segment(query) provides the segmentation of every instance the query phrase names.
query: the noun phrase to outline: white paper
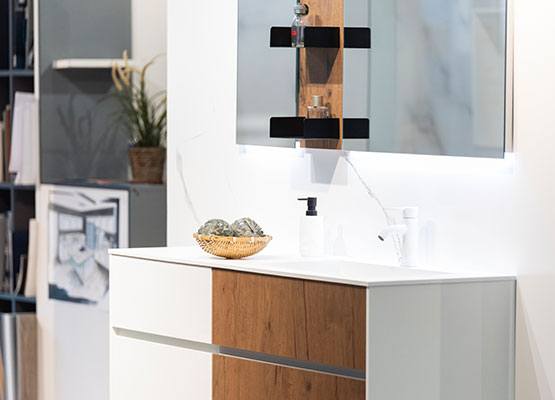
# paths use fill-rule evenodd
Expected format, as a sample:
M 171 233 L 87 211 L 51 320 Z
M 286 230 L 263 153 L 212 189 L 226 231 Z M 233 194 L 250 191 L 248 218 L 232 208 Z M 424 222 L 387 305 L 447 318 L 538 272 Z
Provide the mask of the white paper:
M 38 137 L 38 108 L 35 97 L 33 93 L 16 92 L 13 115 L 11 158 L 9 168 L 9 172 L 16 173 L 15 184 L 36 184 L 36 157 L 37 151 L 35 138 Z

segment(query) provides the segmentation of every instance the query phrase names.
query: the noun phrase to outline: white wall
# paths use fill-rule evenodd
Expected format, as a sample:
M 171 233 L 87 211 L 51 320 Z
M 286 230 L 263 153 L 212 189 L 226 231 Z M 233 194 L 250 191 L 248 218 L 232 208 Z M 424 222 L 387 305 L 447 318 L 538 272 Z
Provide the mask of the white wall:
M 46 246 L 47 212 L 46 190 L 38 190 L 37 217 L 39 221 L 40 237 L 40 261 L 37 294 L 37 315 L 39 322 L 39 400 L 109 400 L 109 316 L 107 312 L 88 306 L 49 300 L 47 282 L 47 250 Z M 149 70 L 147 77 L 149 88 L 154 92 L 166 89 L 166 0 L 133 0 L 133 13 L 132 17 L 133 31 L 133 45 L 132 54 L 134 59 L 144 64 L 157 55 L 161 55 Z
M 555 170 L 555 136 L 550 131 L 555 124 L 554 100 L 555 84 L 555 52 L 547 38 L 555 37 L 555 25 L 549 21 L 555 14 L 554 4 L 548 0 L 518 2 L 516 13 L 516 123 L 517 153 L 504 160 L 491 160 L 353 153 L 351 159 L 387 206 L 415 205 L 421 208 L 423 228 L 427 239 L 425 264 L 444 269 L 475 269 L 490 271 L 519 272 L 517 395 L 519 400 L 553 399 L 555 384 L 555 319 L 553 315 L 555 247 L 551 242 L 555 232 L 555 184 L 550 172 Z M 191 200 L 201 221 L 217 217 L 231 220 L 248 215 L 258 221 L 275 239 L 268 250 L 296 251 L 298 220 L 303 208 L 295 199 L 300 196 L 318 195 L 321 213 L 327 216 L 327 235 L 330 248 L 334 253 L 370 258 L 377 262 L 395 263 L 392 245 L 378 243 L 375 236 L 385 222 L 376 205 L 368 196 L 349 168 L 336 152 L 318 151 L 306 154 L 298 150 L 242 147 L 235 145 L 236 59 L 236 27 L 237 1 L 215 0 L 209 3 L 168 0 L 168 21 L 169 144 L 168 151 L 168 245 L 193 244 L 192 234 L 199 226 L 187 204 L 184 188 L 177 167 L 180 153 L 183 174 Z M 208 13 L 211 29 L 206 29 L 206 21 L 197 17 Z

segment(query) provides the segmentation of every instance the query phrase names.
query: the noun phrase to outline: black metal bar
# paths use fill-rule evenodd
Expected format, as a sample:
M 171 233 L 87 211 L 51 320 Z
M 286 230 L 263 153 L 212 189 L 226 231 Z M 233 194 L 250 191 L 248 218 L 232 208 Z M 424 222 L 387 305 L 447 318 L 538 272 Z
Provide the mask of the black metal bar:
M 313 139 L 340 139 L 339 119 L 335 118 L 328 118 L 324 119 L 304 119 L 304 139 L 308 140 Z
M 371 32 L 370 28 L 364 27 L 344 27 L 344 48 L 371 48 Z
M 272 117 L 270 120 L 270 138 L 281 138 L 310 140 L 323 139 L 339 139 L 340 132 L 339 125 L 339 119 L 335 118 L 319 119 L 306 119 L 303 117 Z
M 271 27 L 270 34 L 270 47 L 292 47 L 291 31 L 291 27 Z
M 340 31 L 338 27 L 304 27 L 304 48 L 340 48 Z M 271 27 L 270 32 L 270 47 L 291 47 L 291 27 Z
M 303 139 L 303 126 L 304 117 L 271 117 L 270 120 L 270 138 L 286 138 Z
M 338 27 L 304 27 L 304 46 L 307 48 L 340 48 L 340 31 Z
M 365 118 L 343 118 L 343 139 L 370 139 L 369 124 L 369 119 Z

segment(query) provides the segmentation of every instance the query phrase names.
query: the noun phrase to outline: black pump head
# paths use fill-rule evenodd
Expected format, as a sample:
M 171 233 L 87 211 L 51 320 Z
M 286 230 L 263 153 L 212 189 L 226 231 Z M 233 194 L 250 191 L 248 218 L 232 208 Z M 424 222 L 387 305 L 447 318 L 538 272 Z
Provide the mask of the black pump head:
M 310 197 L 306 198 L 300 198 L 297 200 L 302 201 L 307 201 L 308 208 L 306 212 L 307 217 L 308 216 L 316 216 L 318 215 L 316 209 L 317 202 L 317 198 L 313 197 Z

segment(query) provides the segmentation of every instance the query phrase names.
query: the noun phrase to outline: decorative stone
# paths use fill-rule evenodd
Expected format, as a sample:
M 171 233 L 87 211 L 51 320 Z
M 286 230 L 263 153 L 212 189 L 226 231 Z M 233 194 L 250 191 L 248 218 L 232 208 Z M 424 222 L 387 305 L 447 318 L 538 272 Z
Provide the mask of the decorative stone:
M 221 236 L 233 236 L 233 231 L 230 224 L 224 220 L 218 219 L 213 219 L 208 221 L 198 229 L 198 235 Z
M 260 237 L 264 236 L 264 233 L 260 226 L 253 220 L 249 218 L 242 218 L 235 221 L 231 226 L 233 233 L 234 237 Z

